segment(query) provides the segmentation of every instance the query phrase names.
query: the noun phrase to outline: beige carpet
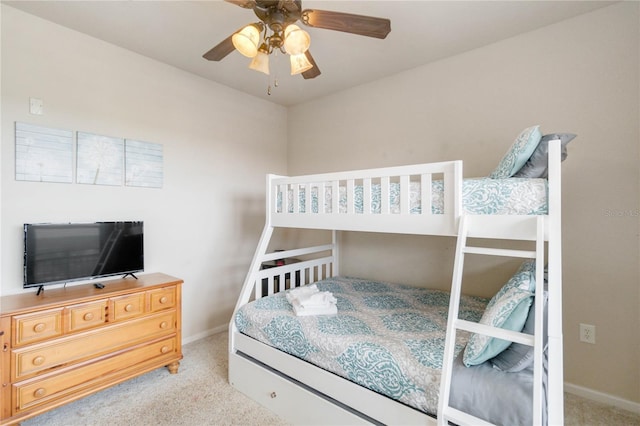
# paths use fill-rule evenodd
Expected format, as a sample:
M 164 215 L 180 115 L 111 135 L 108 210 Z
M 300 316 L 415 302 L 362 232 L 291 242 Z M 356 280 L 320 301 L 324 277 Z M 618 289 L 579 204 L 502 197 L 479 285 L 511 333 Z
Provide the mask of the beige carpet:
M 49 426 L 150 425 L 187 425 L 191 426 L 212 425 L 284 425 L 288 424 L 269 411 L 231 387 L 227 380 L 227 333 L 221 333 L 183 346 L 184 357 L 178 375 L 170 375 L 166 369 L 159 369 L 22 423 L 23 426 Z M 585 426 L 613 425 L 622 426 L 640 426 L 640 415 L 607 406 L 568 394 L 565 399 L 566 425 Z
M 187 425 L 193 426 L 208 425 L 283 425 L 287 424 L 262 406 L 232 388 L 228 382 L 227 332 L 224 332 L 183 346 L 184 358 L 181 362 L 178 374 L 172 376 L 164 367 L 21 423 L 24 426 L 62 426 Z

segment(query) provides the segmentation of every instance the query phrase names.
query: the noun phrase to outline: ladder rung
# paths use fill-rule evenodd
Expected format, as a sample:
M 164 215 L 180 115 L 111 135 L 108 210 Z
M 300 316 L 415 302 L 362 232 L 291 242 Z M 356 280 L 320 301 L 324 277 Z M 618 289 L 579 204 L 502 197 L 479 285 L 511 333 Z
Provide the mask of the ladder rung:
M 526 258 L 536 258 L 536 251 L 532 250 L 501 249 L 496 248 L 480 247 L 476 247 L 468 246 L 464 248 L 464 252 L 467 253 L 488 255 L 509 257 Z
M 533 335 L 528 334 L 504 329 L 487 325 L 465 320 L 458 319 L 454 324 L 455 328 L 475 333 L 482 334 L 501 339 L 530 346 L 533 346 L 535 340 Z
M 489 426 L 493 426 L 493 424 L 485 421 L 472 415 L 465 413 L 450 406 L 444 407 L 444 413 L 443 413 L 446 420 L 450 420 L 459 425 L 474 425 Z

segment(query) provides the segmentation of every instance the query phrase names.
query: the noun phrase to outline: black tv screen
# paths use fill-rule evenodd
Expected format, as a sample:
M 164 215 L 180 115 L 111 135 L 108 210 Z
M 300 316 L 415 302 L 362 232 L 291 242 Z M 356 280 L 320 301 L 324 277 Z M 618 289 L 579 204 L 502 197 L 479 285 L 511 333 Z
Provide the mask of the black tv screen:
M 35 287 L 78 280 L 139 272 L 144 270 L 143 242 L 143 221 L 121 221 L 114 222 L 77 223 L 59 224 L 24 224 L 24 288 Z

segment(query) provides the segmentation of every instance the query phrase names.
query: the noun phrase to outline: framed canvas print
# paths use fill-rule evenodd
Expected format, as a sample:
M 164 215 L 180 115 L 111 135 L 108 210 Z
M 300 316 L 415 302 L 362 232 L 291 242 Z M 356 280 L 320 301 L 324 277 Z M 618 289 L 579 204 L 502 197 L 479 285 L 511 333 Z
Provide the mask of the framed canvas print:
M 77 183 L 97 185 L 122 185 L 124 174 L 124 139 L 81 132 L 77 132 L 77 174 L 76 179 Z
M 19 181 L 30 181 L 64 183 L 73 183 L 73 132 L 69 131 L 24 123 L 16 122 L 15 127 L 15 147 L 16 151 L 15 158 L 15 179 Z
M 130 186 L 157 188 L 162 188 L 163 182 L 163 147 L 161 144 L 125 139 L 125 185 Z

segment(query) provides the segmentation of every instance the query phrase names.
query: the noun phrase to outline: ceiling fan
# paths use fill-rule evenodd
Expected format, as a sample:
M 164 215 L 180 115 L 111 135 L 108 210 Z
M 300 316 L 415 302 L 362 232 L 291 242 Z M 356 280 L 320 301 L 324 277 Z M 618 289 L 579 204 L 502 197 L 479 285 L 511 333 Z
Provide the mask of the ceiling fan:
M 203 55 L 206 60 L 219 61 L 235 50 L 248 57 L 253 58 L 249 68 L 269 74 L 268 57 L 275 51 L 290 54 L 291 74 L 302 74 L 304 79 L 311 79 L 320 75 L 320 71 L 308 49 L 310 42 L 309 34 L 293 23 L 299 21 L 306 26 L 346 32 L 359 35 L 384 39 L 391 30 L 389 19 L 338 12 L 312 9 L 302 9 L 301 0 L 224 0 L 247 9 L 252 9 L 260 21 L 246 26 L 235 32 Z

